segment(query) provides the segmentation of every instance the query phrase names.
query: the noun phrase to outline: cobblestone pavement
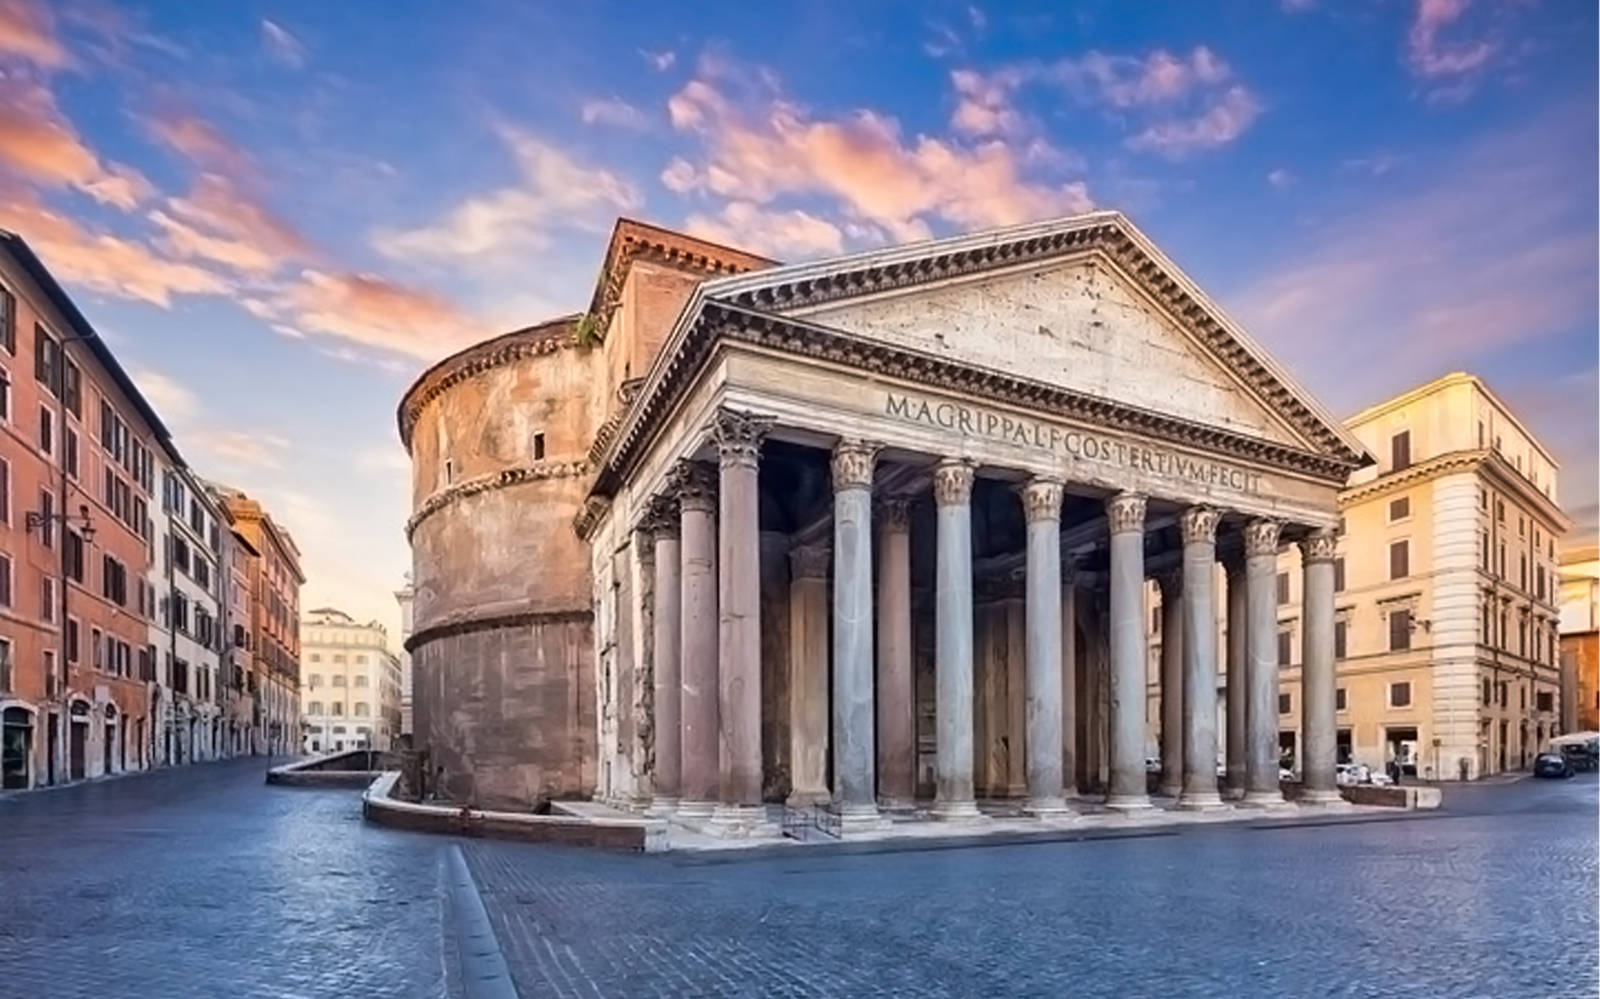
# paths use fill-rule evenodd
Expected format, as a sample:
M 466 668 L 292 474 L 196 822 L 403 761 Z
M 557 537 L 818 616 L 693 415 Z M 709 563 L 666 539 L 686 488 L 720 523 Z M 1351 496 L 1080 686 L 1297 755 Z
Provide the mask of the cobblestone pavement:
M 1596 995 L 1597 781 L 1590 775 L 1565 782 L 1523 781 L 1509 786 L 1450 788 L 1445 812 L 1370 822 L 1277 828 L 1203 827 L 1143 838 L 883 854 L 794 855 L 712 862 L 707 858 L 617 856 L 508 843 L 471 842 L 466 853 L 522 996 L 1176 996 L 1591 997 Z
M 446 840 L 364 826 L 357 792 L 265 787 L 264 761 L 247 759 L 194 766 L 0 799 L 0 996 L 32 999 L 146 997 L 436 997 L 444 992 L 440 871 Z

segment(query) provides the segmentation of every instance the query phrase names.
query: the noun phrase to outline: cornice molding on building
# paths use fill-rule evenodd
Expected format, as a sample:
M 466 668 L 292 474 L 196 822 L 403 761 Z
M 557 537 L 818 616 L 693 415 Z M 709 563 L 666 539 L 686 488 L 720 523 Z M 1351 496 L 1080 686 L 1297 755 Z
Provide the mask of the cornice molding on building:
M 610 510 L 611 502 L 609 496 L 589 495 L 573 520 L 573 527 L 580 540 L 586 542 L 590 540 L 604 515 Z
M 432 515 L 464 498 L 529 482 L 566 478 L 577 478 L 586 475 L 591 467 L 586 460 L 572 461 L 545 461 L 526 466 L 515 467 L 465 480 L 430 495 L 406 522 L 404 530 L 409 543 L 418 526 Z
M 1502 455 L 1492 449 L 1486 449 L 1485 469 L 1501 488 L 1514 494 L 1526 503 L 1536 508 L 1538 513 L 1546 518 L 1545 529 L 1555 535 L 1564 534 L 1572 528 L 1572 521 L 1553 499 L 1534 486 L 1517 468 Z
M 414 654 L 419 647 L 435 640 L 478 631 L 508 629 L 546 623 L 588 623 L 592 621 L 592 612 L 588 610 L 563 610 L 559 611 L 522 611 L 458 618 L 428 626 L 413 633 L 404 643 L 405 652 Z
M 423 372 L 402 396 L 397 408 L 397 425 L 402 442 L 409 454 L 411 446 L 411 436 L 421 412 L 427 405 L 450 388 L 483 373 L 525 358 L 549 354 L 578 347 L 573 334 L 579 319 L 579 315 L 573 314 L 555 318 L 474 344 L 442 359 Z
M 1355 462 L 1321 455 L 1008 374 L 853 335 L 797 319 L 706 302 L 701 317 L 630 412 L 603 455 L 595 489 L 602 494 L 614 488 L 631 469 L 672 406 L 725 341 L 839 364 L 930 388 L 961 393 L 1114 430 L 1120 430 L 1267 465 L 1280 467 L 1326 481 L 1342 482 Z

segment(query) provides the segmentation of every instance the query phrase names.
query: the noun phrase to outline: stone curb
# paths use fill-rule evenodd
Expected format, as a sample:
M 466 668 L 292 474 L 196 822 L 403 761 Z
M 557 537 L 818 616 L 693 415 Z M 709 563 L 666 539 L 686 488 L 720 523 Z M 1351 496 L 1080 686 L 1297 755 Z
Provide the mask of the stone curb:
M 447 852 L 446 875 L 455 948 L 459 964 L 461 992 L 464 999 L 518 999 L 518 994 L 478 889 L 459 845 L 452 844 Z

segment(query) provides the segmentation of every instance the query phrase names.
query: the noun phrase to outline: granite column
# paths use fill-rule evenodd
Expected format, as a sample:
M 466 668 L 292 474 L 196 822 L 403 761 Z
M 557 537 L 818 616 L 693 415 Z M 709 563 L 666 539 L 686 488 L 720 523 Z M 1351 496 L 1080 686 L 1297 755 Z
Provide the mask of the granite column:
M 677 814 L 685 818 L 708 819 L 719 794 L 718 694 L 717 535 L 715 517 L 717 503 L 716 474 L 701 462 L 685 461 L 674 470 L 674 483 L 681 513 L 680 530 L 681 597 L 680 624 L 681 799 Z
M 1275 520 L 1256 519 L 1245 527 L 1246 583 L 1248 596 L 1246 656 L 1248 663 L 1247 754 L 1245 805 L 1269 806 L 1283 803 L 1279 773 L 1278 730 L 1278 697 L 1276 569 L 1280 525 Z
M 910 558 L 910 513 L 908 500 L 893 497 L 880 504 L 878 516 L 879 545 L 877 625 L 877 768 L 879 804 L 886 807 L 911 807 L 915 799 L 915 695 L 912 662 L 912 624 Z
M 973 583 L 970 503 L 974 481 L 974 466 L 969 460 L 946 459 L 937 464 L 932 478 L 937 511 L 936 627 L 935 648 L 937 743 L 935 817 L 947 820 L 979 818 L 973 787 L 974 752 L 973 747 Z
M 1146 497 L 1133 493 L 1120 493 L 1107 501 L 1110 542 L 1109 619 L 1110 659 L 1110 784 L 1106 805 L 1125 812 L 1150 808 L 1143 754 L 1146 740 L 1146 647 L 1144 617 L 1144 550 Z
M 1209 810 L 1223 807 L 1217 787 L 1216 764 L 1217 751 L 1216 708 L 1217 667 L 1216 661 L 1217 641 L 1214 591 L 1215 571 L 1215 534 L 1219 518 L 1215 510 L 1196 506 L 1184 512 L 1180 524 L 1183 543 L 1183 590 L 1181 599 L 1184 656 L 1183 785 L 1178 807 L 1191 810 Z
M 1302 802 L 1308 804 L 1336 804 L 1342 801 L 1335 779 L 1336 755 L 1336 667 L 1334 653 L 1334 556 L 1336 537 L 1332 530 L 1321 528 L 1300 541 L 1303 567 L 1302 743 L 1304 759 L 1302 765 Z

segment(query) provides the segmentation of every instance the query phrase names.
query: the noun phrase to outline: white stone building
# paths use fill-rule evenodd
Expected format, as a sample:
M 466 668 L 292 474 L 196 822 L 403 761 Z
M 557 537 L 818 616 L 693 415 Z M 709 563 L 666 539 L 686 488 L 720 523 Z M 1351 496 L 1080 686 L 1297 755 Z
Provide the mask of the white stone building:
M 317 608 L 301 620 L 302 669 L 300 690 L 303 750 L 313 753 L 335 752 L 359 748 L 390 749 L 401 730 L 401 669 L 399 659 L 389 650 L 386 629 L 375 621 L 359 623 L 343 612 L 330 608 Z

